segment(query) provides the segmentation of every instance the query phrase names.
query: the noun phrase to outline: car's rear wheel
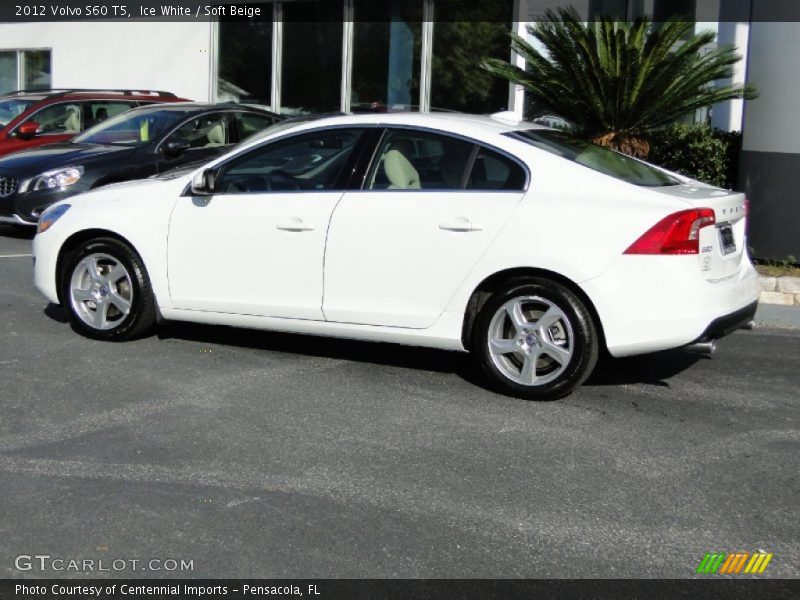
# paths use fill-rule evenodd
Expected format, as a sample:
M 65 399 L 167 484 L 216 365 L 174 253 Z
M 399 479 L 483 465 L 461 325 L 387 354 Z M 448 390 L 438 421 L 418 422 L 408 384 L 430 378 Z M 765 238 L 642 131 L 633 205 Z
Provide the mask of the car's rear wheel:
M 139 337 L 151 329 L 156 320 L 155 302 L 145 267 L 136 253 L 126 244 L 114 238 L 103 238 L 89 241 L 70 251 L 63 262 L 64 266 L 61 276 L 63 298 L 73 327 L 82 334 L 95 339 L 121 341 Z
M 568 395 L 589 376 L 597 361 L 599 352 L 598 336 L 591 315 L 579 297 L 562 284 L 544 278 L 531 278 L 510 283 L 492 295 L 482 308 L 476 320 L 472 342 L 472 352 L 494 387 L 503 393 L 527 399 L 552 400 Z

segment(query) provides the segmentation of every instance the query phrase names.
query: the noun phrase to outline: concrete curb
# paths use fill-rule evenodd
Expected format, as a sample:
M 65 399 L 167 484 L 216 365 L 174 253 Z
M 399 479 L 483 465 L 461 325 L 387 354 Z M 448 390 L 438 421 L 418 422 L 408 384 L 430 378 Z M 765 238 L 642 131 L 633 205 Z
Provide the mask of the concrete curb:
M 758 276 L 762 291 L 760 295 L 759 302 L 763 304 L 790 306 L 800 306 L 800 277 L 780 277 Z

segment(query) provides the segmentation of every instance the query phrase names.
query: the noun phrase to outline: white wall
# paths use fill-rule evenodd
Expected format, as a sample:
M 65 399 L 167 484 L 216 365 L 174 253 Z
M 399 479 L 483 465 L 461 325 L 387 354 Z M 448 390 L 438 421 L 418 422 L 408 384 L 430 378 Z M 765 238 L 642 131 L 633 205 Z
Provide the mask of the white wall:
M 211 53 L 211 24 L 207 22 L 81 22 L 0 24 L 0 49 L 35 48 L 52 48 L 52 88 L 68 87 L 157 89 L 172 92 L 180 96 L 199 101 L 210 101 Z

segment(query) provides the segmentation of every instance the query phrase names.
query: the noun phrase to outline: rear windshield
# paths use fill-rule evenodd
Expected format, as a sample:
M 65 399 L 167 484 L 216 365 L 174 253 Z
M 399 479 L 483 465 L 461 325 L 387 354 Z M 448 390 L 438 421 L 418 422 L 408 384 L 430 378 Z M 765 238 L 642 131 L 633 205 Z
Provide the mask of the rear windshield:
M 31 100 L 10 99 L 0 101 L 0 127 L 3 127 L 16 117 L 24 112 L 24 111 L 36 101 Z
M 646 163 L 586 141 L 575 138 L 561 131 L 536 129 L 517 131 L 507 134 L 531 145 L 604 174 L 637 186 L 650 187 L 660 187 L 680 185 L 681 181 Z

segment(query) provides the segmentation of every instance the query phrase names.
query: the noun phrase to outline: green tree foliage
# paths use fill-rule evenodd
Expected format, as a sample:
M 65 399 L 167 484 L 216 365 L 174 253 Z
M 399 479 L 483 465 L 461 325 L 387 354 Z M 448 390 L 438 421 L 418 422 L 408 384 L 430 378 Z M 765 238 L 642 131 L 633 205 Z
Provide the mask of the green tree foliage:
M 652 133 L 650 137 L 652 148 L 648 158 L 651 162 L 709 184 L 734 190 L 737 185 L 738 160 L 742 141 L 741 134 L 737 132 L 729 132 L 713 129 L 706 124 L 698 125 L 676 124 Z
M 501 60 L 486 57 L 481 65 L 492 73 L 526 88 L 528 96 L 541 112 L 558 115 L 573 123 L 577 134 L 605 146 L 638 156 L 648 156 L 647 134 L 701 108 L 735 98 L 755 98 L 758 94 L 753 86 L 715 86 L 713 82 L 731 77 L 732 66 L 741 59 L 730 46 L 704 51 L 715 38 L 713 31 L 694 34 L 694 23 L 675 20 L 656 25 L 647 18 L 625 23 L 608 18 L 584 24 L 574 9 L 561 9 L 556 13 L 548 10 L 545 20 L 528 27 L 529 34 L 544 48 L 542 53 L 520 36 L 512 34 L 511 48 L 526 60 L 527 70 Z

